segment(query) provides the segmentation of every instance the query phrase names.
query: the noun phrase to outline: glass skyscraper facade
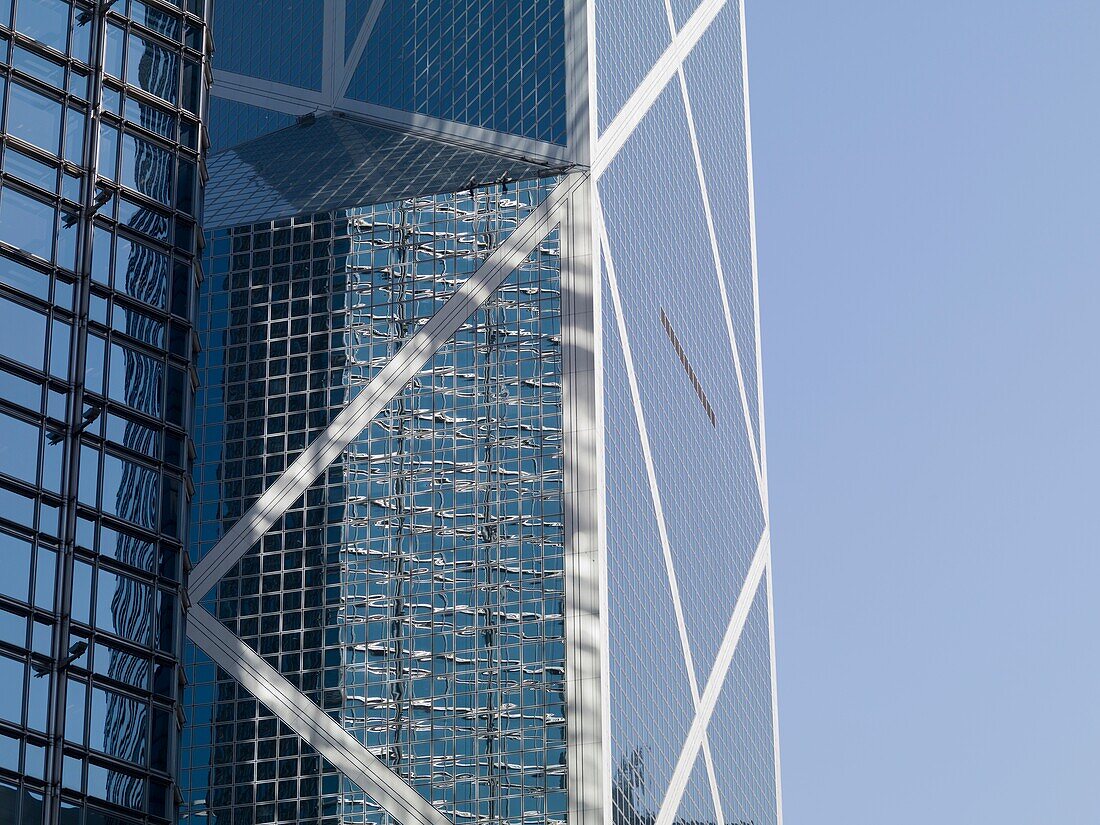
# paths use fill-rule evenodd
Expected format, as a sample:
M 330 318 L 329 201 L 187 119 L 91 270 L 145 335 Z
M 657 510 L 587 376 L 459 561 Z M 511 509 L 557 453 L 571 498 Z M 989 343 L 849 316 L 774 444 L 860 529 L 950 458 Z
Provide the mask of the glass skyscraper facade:
M 184 717 L 182 702 L 186 556 L 191 489 L 194 315 L 201 272 L 201 209 L 205 177 L 203 120 L 209 80 L 208 8 L 198 0 L 86 3 L 63 0 L 0 1 L 0 175 L 0 653 L 0 823 L 167 823 L 177 821 L 179 741 Z
M 733 0 L 279 0 L 275 2 L 0 0 L 4 100 L 0 249 L 4 317 L 0 535 L 18 573 L 1 583 L 0 822 L 395 823 L 402 825 L 636 825 L 781 823 L 767 495 L 743 7 Z

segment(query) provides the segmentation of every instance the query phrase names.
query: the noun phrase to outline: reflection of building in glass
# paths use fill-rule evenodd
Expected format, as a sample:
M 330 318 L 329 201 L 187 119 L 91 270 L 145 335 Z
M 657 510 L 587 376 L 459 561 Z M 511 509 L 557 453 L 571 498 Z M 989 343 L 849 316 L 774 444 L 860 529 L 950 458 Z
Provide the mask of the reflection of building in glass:
M 0 319 L 6 328 L 0 348 L 0 442 L 18 445 L 0 456 L 0 541 L 6 568 L 0 590 L 0 822 L 91 823 L 168 823 L 176 821 L 182 646 L 185 513 L 189 503 L 192 301 L 199 277 L 200 115 L 205 107 L 206 5 L 193 0 L 103 3 L 25 2 L 0 4 L 0 106 L 5 146 L 0 161 Z
M 199 301 L 200 356 L 188 635 L 194 644 L 189 665 L 183 822 L 462 823 L 665 825 L 781 821 L 770 605 L 769 545 L 742 7 L 726 0 L 652 7 L 632 2 L 289 2 L 276 15 L 224 0 L 218 23 L 206 221 L 207 276 Z

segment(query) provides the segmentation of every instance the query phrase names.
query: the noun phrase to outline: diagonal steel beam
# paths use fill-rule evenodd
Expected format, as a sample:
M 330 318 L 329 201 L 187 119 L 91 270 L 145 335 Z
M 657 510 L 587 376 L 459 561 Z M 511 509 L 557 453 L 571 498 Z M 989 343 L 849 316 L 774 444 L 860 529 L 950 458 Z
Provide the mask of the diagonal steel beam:
M 704 0 L 688 20 L 602 134 L 597 144 L 592 165 L 592 174 L 598 178 L 605 170 L 674 76 L 686 58 L 717 15 L 726 4 L 726 0 Z
M 203 608 L 194 605 L 188 613 L 187 636 L 269 710 L 368 795 L 401 825 L 453 825 L 452 820 L 419 794 L 336 721 L 297 689 L 259 655 Z
M 676 816 L 693 767 L 727 676 L 751 607 L 758 591 L 770 555 L 770 535 L 766 527 L 740 592 L 692 724 L 685 739 L 669 785 L 655 821 L 655 825 L 671 825 Z
M 422 328 L 404 344 L 393 358 L 257 500 L 222 538 L 194 567 L 189 578 L 189 589 L 195 602 L 201 599 L 267 531 L 345 449 L 369 423 L 425 365 L 439 348 L 451 338 L 463 323 L 527 257 L 560 218 L 558 213 L 587 175 L 579 173 L 567 177 L 556 186 L 547 197 L 482 264 L 478 269 Z
M 341 62 L 342 70 L 334 82 L 334 98 L 344 98 L 358 66 L 374 28 L 385 0 L 372 0 L 366 15 L 346 60 L 341 53 Z M 339 48 L 343 49 L 343 43 Z

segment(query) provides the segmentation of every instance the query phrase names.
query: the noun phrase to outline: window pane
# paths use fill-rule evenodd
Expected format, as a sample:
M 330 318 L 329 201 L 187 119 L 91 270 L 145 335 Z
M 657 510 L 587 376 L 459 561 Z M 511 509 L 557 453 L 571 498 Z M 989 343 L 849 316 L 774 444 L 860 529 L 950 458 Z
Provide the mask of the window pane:
M 0 280 L 18 290 L 44 300 L 48 300 L 49 288 L 49 276 L 37 270 L 12 260 L 5 257 L 0 257 Z
M 131 33 L 128 42 L 126 81 L 165 100 L 176 104 L 178 95 L 180 56 L 167 49 Z
M 114 343 L 111 348 L 110 361 L 109 389 L 110 397 L 133 408 L 158 418 L 161 416 L 161 394 L 164 370 L 162 363 Z
M 24 251 L 47 260 L 51 260 L 54 229 L 54 208 L 7 187 L 0 194 L 0 239 Z
M 18 5 L 16 19 L 16 28 L 35 39 L 64 53 L 66 49 L 66 38 L 69 20 L 69 4 L 63 0 L 22 0 Z
M 154 470 L 109 454 L 104 454 L 103 461 L 102 494 L 102 512 L 117 516 L 145 528 L 156 530 L 159 495 L 159 474 Z
M 15 82 L 10 86 L 7 129 L 10 134 L 57 155 L 60 140 L 62 116 L 62 103 L 37 93 Z
M 23 662 L 11 659 L 6 656 L 0 656 L 0 717 L 17 725 L 21 723 L 24 666 Z
M 101 568 L 98 578 L 95 621 L 97 627 L 139 644 L 148 645 L 151 639 L 152 593 L 148 585 Z M 101 668 L 100 657 L 97 647 L 96 668 Z M 111 673 L 113 677 L 129 681 L 123 675 Z
M 37 369 L 42 369 L 46 329 L 46 318 L 43 314 L 31 309 L 0 298 L 0 326 L 6 333 L 0 336 L 0 354 Z M 5 199 L 9 192 L 4 192 Z
M 126 133 L 123 138 L 122 164 L 119 176 L 120 183 L 166 205 L 171 205 L 172 170 L 173 160 L 172 153 L 148 141 Z
M 0 531 L 0 557 L 4 559 L 5 575 L 0 577 L 0 593 L 24 602 L 28 601 L 31 566 L 31 545 L 29 541 Z
M 116 243 L 114 288 L 159 309 L 164 309 L 166 305 L 168 270 L 169 260 L 167 256 L 151 248 L 119 236 Z
M 0 472 L 32 484 L 36 483 L 38 459 L 38 442 L 39 430 L 37 426 L 12 417 L 4 413 L 0 413 Z
M 56 192 L 57 186 L 57 172 L 56 168 L 46 165 L 10 147 L 4 153 L 4 170 L 29 183 L 51 192 Z

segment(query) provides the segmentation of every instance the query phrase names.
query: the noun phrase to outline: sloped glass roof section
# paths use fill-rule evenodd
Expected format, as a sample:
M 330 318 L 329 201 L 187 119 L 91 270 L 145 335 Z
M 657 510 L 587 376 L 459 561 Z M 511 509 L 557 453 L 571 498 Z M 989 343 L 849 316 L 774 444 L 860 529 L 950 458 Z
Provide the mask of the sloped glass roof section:
M 564 170 L 402 133 L 332 113 L 320 117 L 303 119 L 295 125 L 263 136 L 213 156 L 209 162 L 210 178 L 206 194 L 205 223 L 207 229 L 328 211 L 334 209 L 458 191 L 489 183 L 532 179 L 558 173 Z

